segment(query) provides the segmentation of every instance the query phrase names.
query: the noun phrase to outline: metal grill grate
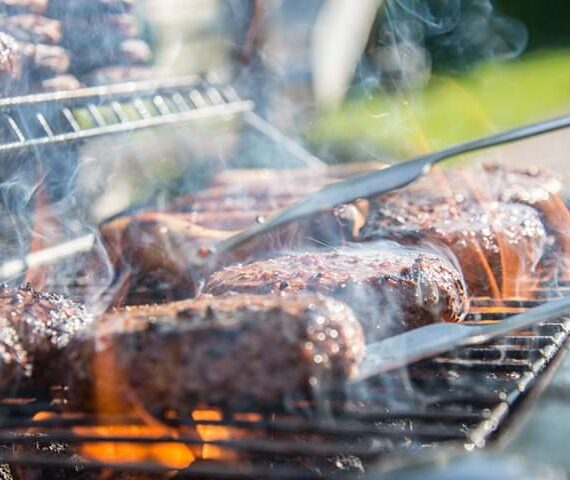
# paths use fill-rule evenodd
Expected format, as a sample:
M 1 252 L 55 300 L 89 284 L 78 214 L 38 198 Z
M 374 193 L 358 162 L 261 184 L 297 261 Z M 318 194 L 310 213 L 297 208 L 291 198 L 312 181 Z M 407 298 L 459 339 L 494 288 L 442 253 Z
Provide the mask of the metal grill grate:
M 230 86 L 209 81 L 202 77 L 191 77 L 133 82 L 101 87 L 86 88 L 74 91 L 31 95 L 0 100 L 0 155 L 34 148 L 80 141 L 114 134 L 127 133 L 148 128 L 216 117 L 229 117 L 251 111 L 254 107 L 253 102 L 241 99 Z
M 523 401 L 539 391 L 539 380 L 547 378 L 549 369 L 561 357 L 570 329 L 570 316 L 543 323 L 532 330 L 505 337 L 487 345 L 465 348 L 368 381 L 348 391 L 329 391 L 326 402 L 296 405 L 286 412 L 233 412 L 218 420 L 162 419 L 165 425 L 181 428 L 182 434 L 176 438 L 136 437 L 104 437 L 73 434 L 72 427 L 103 424 L 132 425 L 141 421 L 133 418 L 99 418 L 83 415 L 68 418 L 57 414 L 58 406 L 6 399 L 0 407 L 0 442 L 8 446 L 0 452 L 0 461 L 11 465 L 49 469 L 70 469 L 66 478 L 80 478 L 77 473 L 111 467 L 116 471 L 165 472 L 167 467 L 154 464 L 104 465 L 80 458 L 75 453 L 83 444 L 111 441 L 133 444 L 166 443 L 187 445 L 194 449 L 208 445 L 219 447 L 230 453 L 232 461 L 202 460 L 176 472 L 176 477 L 203 478 L 331 478 L 357 478 L 365 471 L 442 447 L 473 449 L 482 447 L 497 436 L 522 408 Z M 497 321 L 513 308 L 522 309 L 536 305 L 537 301 L 514 301 L 498 306 L 487 300 L 476 301 L 472 321 Z M 230 433 L 222 439 L 205 441 L 196 433 L 196 426 L 226 427 Z M 44 421 L 31 421 L 32 414 L 46 410 L 57 415 Z M 560 291 L 543 286 L 542 290 L 558 295 Z M 494 312 L 488 313 L 489 307 L 497 307 Z

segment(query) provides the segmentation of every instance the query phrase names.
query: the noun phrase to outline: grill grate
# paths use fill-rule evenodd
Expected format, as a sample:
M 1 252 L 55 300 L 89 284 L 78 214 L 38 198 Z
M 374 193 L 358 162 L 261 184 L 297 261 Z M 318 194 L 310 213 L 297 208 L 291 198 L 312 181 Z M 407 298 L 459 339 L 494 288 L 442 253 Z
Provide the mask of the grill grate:
M 88 444 L 113 441 L 134 444 L 183 444 L 193 449 L 209 446 L 221 448 L 232 460 L 199 460 L 184 469 L 176 471 L 176 477 L 201 478 L 331 478 L 357 478 L 369 468 L 384 466 L 444 447 L 467 449 L 481 448 L 497 437 L 507 423 L 514 423 L 515 413 L 522 410 L 523 401 L 539 390 L 539 380 L 547 377 L 546 372 L 561 357 L 570 329 L 570 317 L 562 317 L 542 324 L 529 331 L 507 336 L 486 345 L 464 348 L 354 386 L 348 391 L 327 391 L 327 401 L 292 405 L 287 411 L 269 412 L 232 412 L 214 420 L 194 420 L 190 418 L 164 418 L 161 422 L 182 432 L 178 437 L 126 436 L 107 437 L 74 433 L 73 429 L 79 427 L 109 425 L 141 425 L 138 418 L 78 416 L 66 417 L 58 413 L 58 406 L 34 401 L 7 399 L 0 405 L 0 443 L 10 447 L 0 451 L 0 461 L 15 468 L 19 465 L 28 468 L 70 469 L 66 478 L 77 478 L 78 473 L 112 467 L 114 471 L 166 472 L 168 467 L 147 463 L 105 465 L 76 456 L 77 449 Z M 496 321 L 500 315 L 488 312 L 493 302 L 483 300 L 474 302 L 475 313 L 473 317 L 485 321 Z M 221 438 L 204 440 L 198 433 L 198 427 L 226 428 Z M 56 415 L 41 421 L 31 420 L 38 411 L 50 411 Z M 517 301 L 517 309 L 535 306 L 537 301 Z M 551 289 L 552 296 L 557 295 L 557 289 Z M 509 308 L 508 303 L 495 309 Z
M 0 155 L 52 145 L 65 144 L 115 134 L 128 133 L 157 126 L 177 124 L 214 117 L 227 118 L 254 110 L 253 101 L 242 100 L 231 86 L 210 81 L 203 77 L 191 77 L 132 82 L 100 87 L 86 88 L 74 91 L 50 93 L 0 99 Z

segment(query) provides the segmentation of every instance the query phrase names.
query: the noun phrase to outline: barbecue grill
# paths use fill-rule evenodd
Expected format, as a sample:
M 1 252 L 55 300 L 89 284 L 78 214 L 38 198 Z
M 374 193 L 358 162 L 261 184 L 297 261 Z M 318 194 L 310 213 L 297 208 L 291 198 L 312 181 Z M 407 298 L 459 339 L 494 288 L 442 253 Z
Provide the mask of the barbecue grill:
M 331 391 L 311 402 L 292 402 L 286 410 L 218 412 L 209 418 L 183 417 L 165 413 L 160 423 L 181 433 L 176 435 L 124 434 L 100 434 L 100 427 L 138 427 L 142 419 L 121 416 L 65 415 L 61 408 L 66 391 L 55 392 L 60 401 L 50 402 L 40 398 L 3 398 L 0 405 L 0 462 L 6 465 L 0 472 L 0 478 L 9 478 L 21 470 L 45 472 L 46 478 L 89 478 L 90 473 L 128 472 L 174 475 L 167 478 L 359 478 L 367 472 L 387 470 L 437 452 L 455 453 L 477 449 L 506 438 L 533 397 L 537 395 L 566 350 L 570 317 L 554 318 L 531 330 L 508 336 L 486 345 L 465 348 L 341 389 Z M 156 81 L 134 82 L 61 93 L 43 94 L 0 100 L 0 155 L 57 146 L 64 148 L 85 140 L 170 124 L 178 124 L 210 118 L 240 118 L 301 162 L 318 165 L 318 160 L 255 113 L 252 101 L 241 99 L 232 87 L 208 77 L 189 77 Z M 138 446 L 184 446 L 195 452 L 213 448 L 217 454 L 201 456 L 185 467 L 141 461 L 122 463 L 96 461 L 76 454 L 93 446 L 110 444 Z M 468 322 L 494 322 L 568 292 L 570 284 L 543 282 L 528 296 L 536 300 L 503 300 L 475 299 Z M 26 267 L 25 259 L 17 260 L 20 269 L 4 265 L 0 271 L 15 274 Z M 92 247 L 88 237 L 73 253 Z M 61 255 L 52 255 L 39 263 L 59 262 Z
M 140 462 L 133 464 L 105 464 L 80 458 L 73 452 L 88 444 L 116 442 L 131 445 L 166 444 L 185 445 L 191 448 L 218 447 L 231 462 L 223 459 L 198 461 L 186 468 L 177 470 L 175 478 L 330 478 L 358 478 L 365 472 L 390 469 L 409 461 L 418 462 L 418 453 L 428 454 L 442 450 L 450 454 L 485 447 L 488 443 L 504 440 L 521 419 L 527 405 L 538 393 L 565 352 L 570 328 L 570 317 L 561 317 L 544 323 L 532 330 L 505 337 L 487 345 L 465 348 L 368 381 L 366 386 L 354 384 L 349 391 L 331 391 L 324 404 L 300 404 L 287 411 L 250 411 L 225 413 L 214 419 L 193 419 L 167 416 L 161 419 L 165 425 L 180 428 L 213 427 L 212 439 L 205 439 L 195 433 L 178 436 L 117 435 L 77 434 L 77 427 L 115 425 L 140 425 L 140 419 L 123 417 L 96 417 L 87 414 L 65 418 L 56 404 L 48 404 L 37 399 L 4 398 L 0 406 L 0 438 L 6 447 L 0 451 L 0 460 L 13 468 L 23 467 L 52 472 L 68 472 L 69 478 L 83 471 L 112 471 L 166 473 L 173 470 L 165 466 Z M 475 303 L 474 311 L 495 308 L 494 313 L 474 313 L 471 321 L 495 322 L 509 315 L 509 309 L 523 310 L 536 305 L 537 301 L 514 301 L 494 306 L 487 300 Z M 53 413 L 44 420 L 33 419 L 40 411 Z M 553 296 L 559 295 L 559 288 L 547 288 Z M 220 426 L 229 433 L 219 434 Z

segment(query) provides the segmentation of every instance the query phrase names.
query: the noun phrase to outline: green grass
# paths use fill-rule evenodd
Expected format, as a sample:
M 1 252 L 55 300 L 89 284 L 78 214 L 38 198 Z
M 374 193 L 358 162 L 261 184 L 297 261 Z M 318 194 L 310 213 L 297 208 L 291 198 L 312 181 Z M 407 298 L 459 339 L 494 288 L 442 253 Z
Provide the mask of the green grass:
M 450 76 L 434 75 L 428 87 L 421 91 L 406 95 L 377 93 L 370 96 L 352 96 L 339 111 L 325 113 L 317 120 L 309 136 L 309 140 L 317 144 L 331 144 L 342 152 L 348 152 L 362 144 L 371 145 L 380 151 L 387 150 L 399 157 L 406 157 L 433 149 L 437 149 L 482 135 L 552 116 L 570 112 L 570 50 L 538 52 L 513 62 L 498 64 L 483 64 L 463 76 Z

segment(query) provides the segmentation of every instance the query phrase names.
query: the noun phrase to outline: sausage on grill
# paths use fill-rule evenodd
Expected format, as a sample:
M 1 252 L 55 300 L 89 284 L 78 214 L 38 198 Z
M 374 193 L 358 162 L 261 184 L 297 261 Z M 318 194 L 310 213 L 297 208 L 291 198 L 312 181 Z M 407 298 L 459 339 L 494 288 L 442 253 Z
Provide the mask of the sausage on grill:
M 205 293 L 217 295 L 231 292 L 275 294 L 280 292 L 309 291 L 330 295 L 352 306 L 362 324 L 370 341 L 405 329 L 440 321 L 455 322 L 462 319 L 469 305 L 461 275 L 452 264 L 436 254 L 414 248 L 406 248 L 392 242 L 378 242 L 371 245 L 339 248 L 333 250 L 295 253 L 241 265 L 232 265 L 212 274 L 205 287 Z
M 54 366 L 63 349 L 67 346 L 72 337 L 88 325 L 91 319 L 83 307 L 58 294 L 38 292 L 29 286 L 17 288 L 0 286 L 0 391 L 4 393 L 14 393 L 23 388 L 32 388 L 38 392 L 45 393 L 54 375 L 59 375 Z
M 66 351 L 63 372 L 67 372 L 67 384 L 69 388 L 69 408 L 91 408 L 108 413 L 127 408 L 139 402 L 154 413 L 174 408 L 183 414 L 188 412 L 196 405 L 219 405 L 239 407 L 251 404 L 270 405 L 282 403 L 294 398 L 306 398 L 325 384 L 352 377 L 363 354 L 363 337 L 361 327 L 350 308 L 341 302 L 321 296 L 303 294 L 278 296 L 234 295 L 214 298 L 208 297 L 157 306 L 134 307 L 109 314 L 100 320 L 93 331 L 77 336 Z

